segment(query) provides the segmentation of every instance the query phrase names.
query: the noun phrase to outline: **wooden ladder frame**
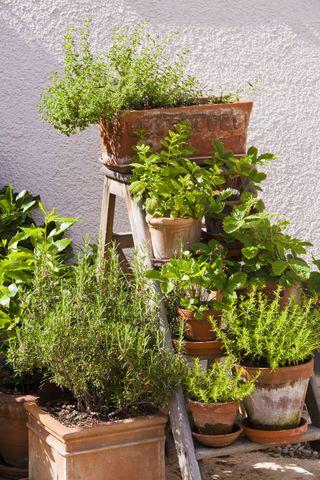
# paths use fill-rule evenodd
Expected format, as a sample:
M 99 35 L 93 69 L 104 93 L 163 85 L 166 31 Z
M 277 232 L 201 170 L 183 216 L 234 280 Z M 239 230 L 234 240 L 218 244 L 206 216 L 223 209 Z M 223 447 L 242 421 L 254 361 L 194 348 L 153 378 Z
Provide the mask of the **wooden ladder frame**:
M 102 253 L 106 256 L 106 247 L 112 240 L 116 243 L 122 268 L 125 273 L 129 273 L 129 263 L 122 249 L 135 247 L 141 250 L 146 258 L 148 268 L 153 268 L 153 257 L 148 228 L 141 204 L 134 202 L 129 190 L 130 174 L 119 173 L 102 166 L 101 172 L 104 176 L 103 194 L 101 211 L 100 232 L 100 240 L 102 244 Z M 268 446 L 255 444 L 244 439 L 231 447 L 214 449 L 202 447 L 195 449 L 188 416 L 181 387 L 169 402 L 169 411 L 171 427 L 175 443 L 181 474 L 183 480 L 201 480 L 200 467 L 198 461 L 208 458 L 224 456 L 246 451 L 268 448 Z M 309 383 L 306 402 L 312 425 L 301 441 L 319 440 L 320 436 L 320 396 L 315 375 L 314 374 Z M 132 232 L 118 233 L 113 232 L 116 197 L 122 198 L 125 202 Z M 159 299 L 159 324 L 165 333 L 167 349 L 173 350 L 172 341 L 165 308 L 158 283 L 154 281 L 154 287 Z

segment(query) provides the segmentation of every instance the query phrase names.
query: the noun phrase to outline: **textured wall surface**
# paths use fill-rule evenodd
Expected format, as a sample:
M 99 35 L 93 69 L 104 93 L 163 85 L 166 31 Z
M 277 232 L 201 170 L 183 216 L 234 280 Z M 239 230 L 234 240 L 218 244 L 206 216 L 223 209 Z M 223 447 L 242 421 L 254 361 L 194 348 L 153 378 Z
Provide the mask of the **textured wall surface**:
M 277 152 L 279 160 L 268 168 L 269 178 L 265 188 L 265 198 L 269 209 L 288 217 L 292 221 L 291 231 L 315 243 L 315 248 L 320 254 L 320 164 L 319 160 L 320 142 L 319 128 L 320 110 L 320 0 L 238 0 L 23 0 L 0 0 L 0 185 L 10 182 L 18 189 L 27 188 L 34 193 L 40 193 L 47 208 L 56 207 L 61 214 L 77 216 L 82 220 L 74 230 L 77 240 L 85 231 L 95 236 L 99 220 L 101 181 L 98 174 L 98 135 L 95 127 L 68 139 L 40 121 L 35 106 L 39 92 L 47 83 L 49 73 L 57 68 L 61 55 L 60 46 L 63 34 L 69 26 L 78 26 L 86 16 L 93 16 L 93 43 L 98 51 L 107 47 L 115 27 L 144 18 L 150 18 L 152 29 L 160 32 L 176 26 L 182 32 L 176 43 L 191 50 L 191 70 L 198 75 L 216 92 L 223 86 L 232 90 L 256 78 L 261 78 L 261 87 L 254 95 L 255 104 L 250 127 L 249 142 L 261 148 Z M 121 206 L 118 210 L 118 224 L 123 227 L 125 220 Z

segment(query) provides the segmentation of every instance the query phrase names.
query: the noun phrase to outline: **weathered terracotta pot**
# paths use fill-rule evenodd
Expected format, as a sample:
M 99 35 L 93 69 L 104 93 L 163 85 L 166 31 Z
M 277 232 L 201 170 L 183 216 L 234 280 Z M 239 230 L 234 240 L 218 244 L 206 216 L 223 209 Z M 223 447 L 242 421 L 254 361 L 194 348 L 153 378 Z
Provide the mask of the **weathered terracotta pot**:
M 191 217 L 179 218 L 169 218 L 163 217 L 157 218 L 147 214 L 146 218 L 149 228 L 151 239 L 154 257 L 158 259 L 169 259 L 182 248 L 188 248 L 192 243 L 200 241 L 201 233 L 201 220 L 195 219 Z
M 29 474 L 30 480 L 76 480 L 80 479 L 91 480 L 165 480 L 164 446 L 165 438 L 164 431 L 168 416 L 161 414 L 103 423 L 90 427 L 66 427 L 56 420 L 34 403 L 25 405 L 28 415 L 29 443 Z
M 8 465 L 19 468 L 25 468 L 28 463 L 28 444 L 27 417 L 24 408 L 24 404 L 27 402 L 34 402 L 36 397 L 29 395 L 10 395 L 0 392 L 0 454 L 3 459 Z
M 243 431 L 242 427 L 235 425 L 232 433 L 219 435 L 207 435 L 195 432 L 192 432 L 193 437 L 200 443 L 206 446 L 211 447 L 215 447 L 217 448 L 226 447 L 234 443 L 239 437 Z
M 208 404 L 194 401 L 189 399 L 188 402 L 188 409 L 191 413 L 196 427 L 199 433 L 202 433 L 208 435 L 220 435 L 232 433 L 233 428 L 239 408 L 239 402 L 237 401 L 225 403 L 216 403 Z
M 133 155 L 133 148 L 137 142 L 137 137 L 134 132 L 139 129 L 149 132 L 148 144 L 156 151 L 162 150 L 161 140 L 175 124 L 185 122 L 191 124 L 192 132 L 190 142 L 195 151 L 191 158 L 198 161 L 209 157 L 212 153 L 212 139 L 216 139 L 223 143 L 225 148 L 236 154 L 242 154 L 246 152 L 247 131 L 253 102 L 240 102 L 220 104 L 208 104 L 206 99 L 201 99 L 198 105 L 142 110 L 122 110 L 115 120 L 100 120 L 100 130 L 102 157 L 103 162 L 111 168 L 123 171 L 129 171 Z
M 248 439 L 256 443 L 268 445 L 277 445 L 293 443 L 299 443 L 301 440 L 301 438 L 308 428 L 308 423 L 306 419 L 302 418 L 301 419 L 299 426 L 294 428 L 274 431 L 258 429 L 252 428 L 249 423 L 248 419 L 244 419 L 242 423 L 243 430 Z
M 179 316 L 183 319 L 184 323 L 184 334 L 187 339 L 193 341 L 200 342 L 204 342 L 212 340 L 215 340 L 216 336 L 212 329 L 211 323 L 209 317 L 216 321 L 217 325 L 220 326 L 221 320 L 221 312 L 216 310 L 212 309 L 202 312 L 203 318 L 199 319 L 195 318 L 195 312 L 179 308 L 178 311 Z
M 244 399 L 244 403 L 250 425 L 256 429 L 273 430 L 280 430 L 294 428 L 298 427 L 300 423 L 309 380 L 313 373 L 314 361 L 312 359 L 307 362 L 296 366 L 282 367 L 272 373 L 271 368 L 256 368 L 243 366 L 249 377 L 253 378 L 260 371 L 260 375 L 257 380 L 255 389 L 249 396 Z
M 205 357 L 219 358 L 219 357 L 223 356 L 224 352 L 223 345 L 223 341 L 219 339 L 216 340 L 199 342 L 195 341 L 183 341 L 182 347 L 184 352 L 187 356 L 196 357 L 200 356 Z M 180 341 L 173 339 L 173 346 L 177 347 Z

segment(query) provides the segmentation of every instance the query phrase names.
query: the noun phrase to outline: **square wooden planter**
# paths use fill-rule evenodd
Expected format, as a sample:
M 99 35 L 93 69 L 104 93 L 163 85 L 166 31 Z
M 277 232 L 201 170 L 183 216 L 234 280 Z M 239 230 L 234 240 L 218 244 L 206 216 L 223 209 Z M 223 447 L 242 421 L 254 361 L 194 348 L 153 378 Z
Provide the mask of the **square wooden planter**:
M 159 414 L 111 422 L 100 423 L 91 427 L 66 427 L 33 403 L 25 406 L 28 415 L 29 445 L 29 480 L 165 480 L 165 466 L 164 451 L 166 415 Z

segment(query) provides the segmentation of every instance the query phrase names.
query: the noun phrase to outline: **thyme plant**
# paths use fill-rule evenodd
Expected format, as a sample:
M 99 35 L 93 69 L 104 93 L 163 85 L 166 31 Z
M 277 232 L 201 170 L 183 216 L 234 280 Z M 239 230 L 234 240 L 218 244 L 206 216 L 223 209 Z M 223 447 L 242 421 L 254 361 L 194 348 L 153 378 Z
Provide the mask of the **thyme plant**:
M 224 342 L 226 350 L 237 357 L 243 365 L 248 365 L 260 367 L 268 367 L 274 370 L 285 366 L 296 365 L 307 360 L 313 355 L 314 351 L 320 349 L 320 315 L 316 302 L 312 299 L 304 299 L 298 303 L 293 300 L 284 308 L 280 301 L 280 288 L 276 293 L 275 297 L 272 302 L 260 291 L 253 289 L 248 296 L 242 296 L 238 299 L 234 299 L 229 310 L 224 313 L 227 326 L 227 333 L 223 331 L 213 324 L 213 328 L 217 334 Z
M 241 368 L 236 368 L 235 359 L 232 357 L 227 357 L 220 362 L 212 364 L 208 371 L 200 363 L 198 358 L 194 360 L 193 369 L 190 369 L 187 379 L 187 392 L 190 399 L 204 403 L 225 403 L 242 400 L 254 390 L 254 383 L 256 379 L 249 380 L 245 379 L 243 369 Z

